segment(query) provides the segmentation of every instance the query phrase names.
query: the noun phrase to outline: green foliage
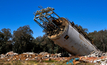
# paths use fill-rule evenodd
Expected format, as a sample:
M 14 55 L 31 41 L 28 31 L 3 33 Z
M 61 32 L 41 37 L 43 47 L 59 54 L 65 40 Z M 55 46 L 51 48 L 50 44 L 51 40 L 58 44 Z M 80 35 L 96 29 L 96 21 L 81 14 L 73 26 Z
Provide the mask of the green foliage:
M 102 31 L 97 31 L 99 32 L 95 31 L 93 32 L 88 34 L 88 36 L 94 40 L 94 45 L 99 49 L 104 52 L 106 52 L 107 50 L 107 30 L 100 30 Z
M 12 37 L 11 33 L 11 30 L 9 29 L 5 29 L 5 28 L 1 30 L 0 33 L 0 53 L 6 53 L 7 51 L 11 51 L 12 49 L 12 45 L 10 40 L 8 40 Z
M 19 53 L 25 52 L 30 51 L 28 52 L 32 51 L 33 43 L 32 44 L 33 37 L 32 36 L 33 32 L 30 28 L 29 26 L 22 26 L 24 27 L 20 27 L 15 31 L 13 33 L 13 51 Z

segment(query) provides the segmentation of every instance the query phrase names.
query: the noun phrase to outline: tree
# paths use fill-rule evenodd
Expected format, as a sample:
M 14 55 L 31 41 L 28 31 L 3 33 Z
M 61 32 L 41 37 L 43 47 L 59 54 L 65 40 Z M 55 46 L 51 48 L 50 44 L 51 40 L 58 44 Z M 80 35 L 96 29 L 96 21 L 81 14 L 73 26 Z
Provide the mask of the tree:
M 11 42 L 8 41 L 12 41 L 10 40 L 12 36 L 11 34 L 11 30 L 9 29 L 4 28 L 4 30 L 3 28 L 0 32 L 0 53 L 5 53 L 12 50 L 12 46 Z M 10 48 L 10 46 L 11 46 L 11 47 Z
M 13 31 L 13 51 L 19 53 L 26 52 L 30 51 L 28 52 L 32 51 L 33 47 L 33 43 L 32 42 L 33 38 L 32 33 L 33 35 L 33 32 L 27 24 L 26 26 L 20 27 L 15 31 Z
M 88 36 L 94 40 L 94 45 L 99 49 L 104 52 L 106 52 L 107 50 L 107 30 L 100 30 L 102 31 L 97 31 L 99 32 L 95 31 L 93 32 L 88 34 Z

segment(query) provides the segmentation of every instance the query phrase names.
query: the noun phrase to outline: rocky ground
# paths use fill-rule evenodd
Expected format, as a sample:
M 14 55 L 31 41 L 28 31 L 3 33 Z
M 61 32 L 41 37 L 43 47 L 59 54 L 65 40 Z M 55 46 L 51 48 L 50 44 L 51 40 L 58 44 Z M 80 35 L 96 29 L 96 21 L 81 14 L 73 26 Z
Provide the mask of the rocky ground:
M 98 52 L 93 53 L 89 55 L 83 56 L 75 56 L 69 55 L 69 57 L 64 57 L 60 56 L 63 54 L 59 53 L 52 54 L 45 52 L 38 53 L 28 52 L 20 54 L 16 53 L 15 54 L 12 50 L 11 52 L 9 52 L 5 54 L 1 54 L 0 57 L 0 65 L 71 65 L 72 64 L 85 65 L 83 64 L 88 65 L 86 64 L 90 65 L 94 64 L 92 65 L 107 65 L 107 53 L 101 53 L 100 51 Z

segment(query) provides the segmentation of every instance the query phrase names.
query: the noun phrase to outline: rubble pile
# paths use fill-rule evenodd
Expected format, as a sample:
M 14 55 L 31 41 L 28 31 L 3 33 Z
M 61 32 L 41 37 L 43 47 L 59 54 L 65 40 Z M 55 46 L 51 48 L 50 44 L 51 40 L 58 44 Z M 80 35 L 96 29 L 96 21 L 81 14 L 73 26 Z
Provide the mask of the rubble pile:
M 85 56 L 81 56 L 70 59 L 66 64 L 70 64 L 69 63 L 73 64 L 82 63 L 82 62 L 87 63 L 91 63 L 99 65 L 107 65 L 107 53 L 103 53 L 100 51 L 96 51 L 98 52 L 94 52 L 90 54 Z M 75 60 L 78 59 L 77 61 Z
M 1 54 L 0 56 L 0 59 L 7 61 L 21 60 L 24 61 L 32 60 L 43 61 L 55 60 L 56 61 L 64 61 L 72 59 L 69 57 L 61 57 L 61 53 L 52 54 L 45 52 L 38 53 L 28 52 L 20 54 L 16 53 L 15 53 L 12 51 L 5 54 Z
M 59 61 L 66 61 L 67 63 L 68 65 L 68 63 L 75 64 L 83 62 L 88 63 L 101 64 L 101 65 L 106 64 L 107 64 L 107 53 L 103 53 L 99 51 L 97 52 L 95 52 L 89 55 L 83 56 L 75 56 L 71 55 L 68 57 L 61 57 L 61 53 L 49 54 L 51 53 L 44 52 L 38 53 L 28 52 L 20 54 L 16 53 L 15 53 L 12 51 L 5 54 L 1 54 L 0 56 L 0 59 L 6 61 L 13 61 L 17 60 L 24 61 L 35 60 L 39 62 L 44 61 L 48 61 L 52 60 Z M 78 59 L 78 61 L 74 60 L 77 59 Z
M 78 61 L 84 61 L 85 62 L 98 64 L 100 63 L 101 65 L 105 64 L 103 65 L 107 64 L 107 53 L 103 53 L 100 51 L 96 51 L 98 52 L 95 52 L 91 54 L 84 56 L 78 57 L 81 59 Z

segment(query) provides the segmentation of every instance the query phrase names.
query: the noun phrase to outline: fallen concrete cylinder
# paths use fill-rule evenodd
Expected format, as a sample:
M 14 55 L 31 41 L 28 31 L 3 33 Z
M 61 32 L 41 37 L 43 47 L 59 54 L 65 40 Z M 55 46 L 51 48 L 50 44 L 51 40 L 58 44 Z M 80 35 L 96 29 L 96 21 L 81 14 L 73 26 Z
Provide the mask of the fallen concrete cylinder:
M 60 33 L 55 35 L 49 36 L 47 37 L 50 38 L 52 40 L 61 47 L 68 51 L 69 52 L 73 54 L 80 55 L 87 55 L 91 53 L 92 52 L 97 51 L 97 49 L 93 46 L 89 40 L 85 39 L 86 38 L 75 29 L 77 28 L 72 27 L 70 22 L 67 22 L 69 21 L 64 18 L 62 18 L 63 22 L 64 25 L 65 23 L 65 26 L 64 31 L 60 32 L 58 32 Z

